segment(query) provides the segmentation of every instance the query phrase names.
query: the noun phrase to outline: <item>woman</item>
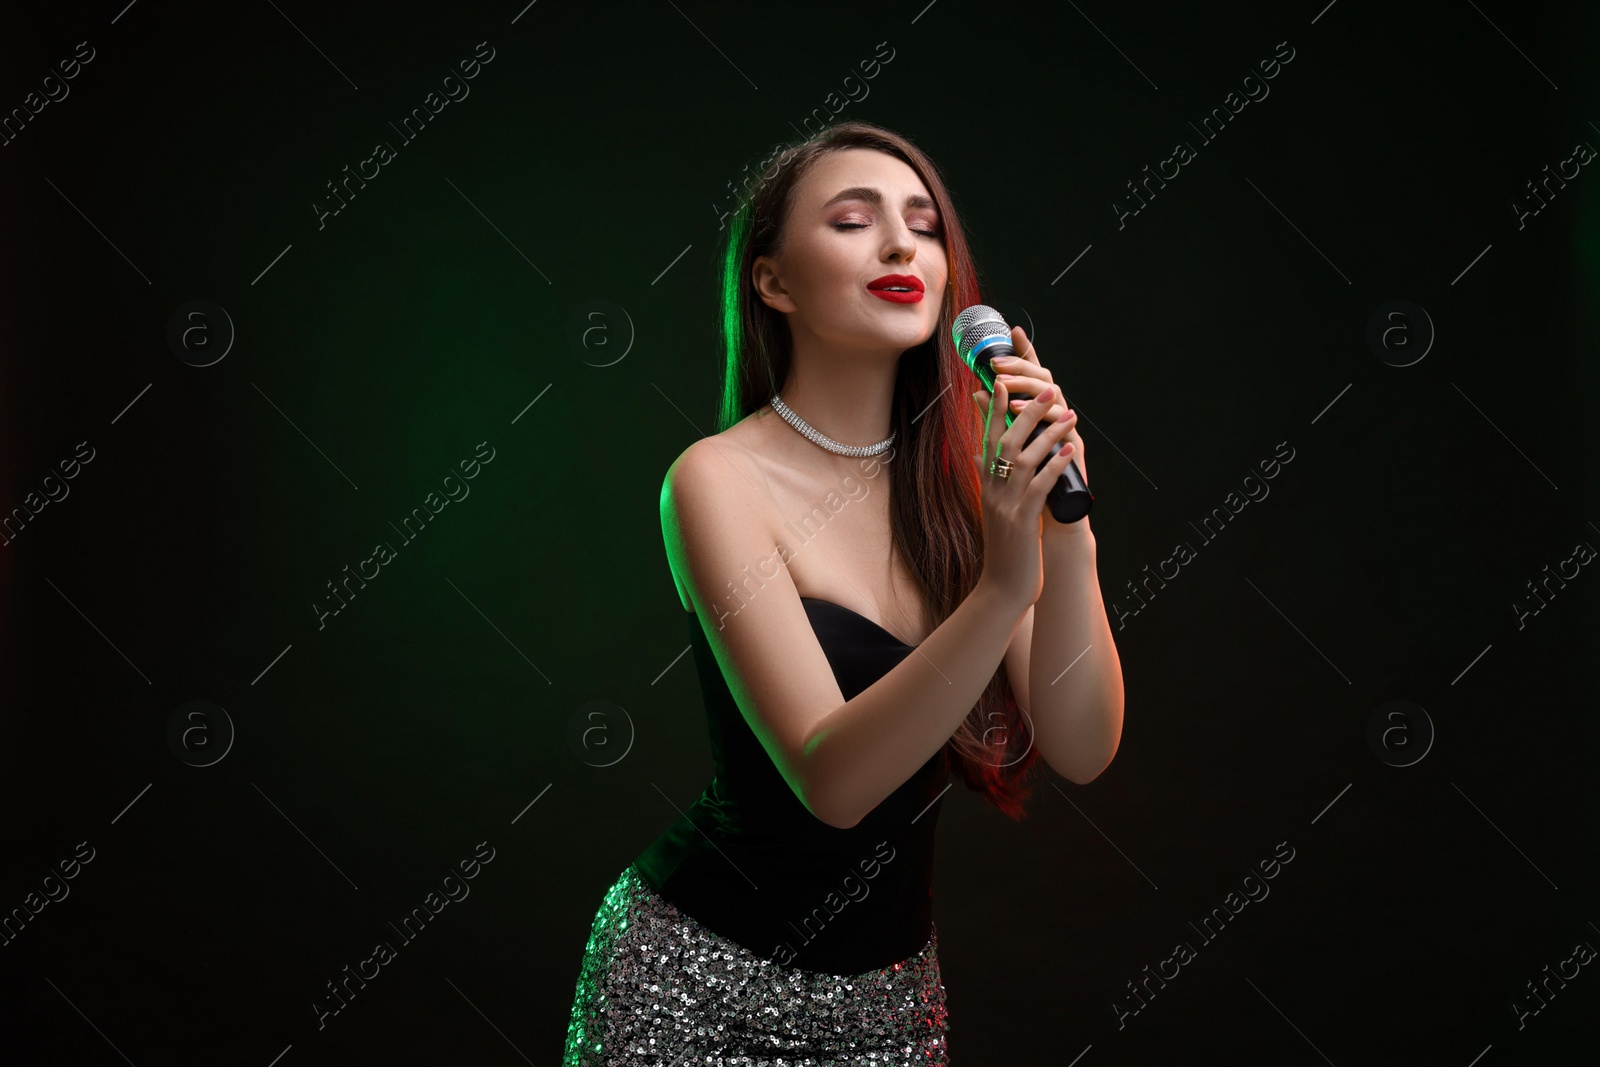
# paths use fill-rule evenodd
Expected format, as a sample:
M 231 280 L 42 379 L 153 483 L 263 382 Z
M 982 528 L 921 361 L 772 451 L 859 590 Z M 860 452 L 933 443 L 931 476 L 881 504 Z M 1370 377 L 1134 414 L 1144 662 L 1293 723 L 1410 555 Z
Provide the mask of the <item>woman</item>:
M 711 787 L 608 888 L 590 930 L 570 1019 L 565 1064 L 736 1064 L 947 1063 L 947 1015 L 930 904 L 935 820 L 951 772 L 1014 819 L 1022 816 L 1026 773 L 1042 758 L 1070 780 L 1089 782 L 1111 761 L 1121 732 L 1121 673 L 1097 585 L 1088 519 L 1063 526 L 1043 512 L 1045 494 L 1083 442 L 1021 329 L 1012 331 L 1018 357 L 994 388 L 958 398 L 976 382 L 950 341 L 954 316 L 979 300 L 976 273 L 950 198 L 931 160 L 902 136 L 850 121 L 779 153 L 730 229 L 722 283 L 727 367 L 719 433 L 690 445 L 667 472 L 661 500 L 664 533 L 704 692 L 715 770 Z M 1052 423 L 1027 449 L 1020 446 L 1041 417 Z M 1064 447 L 1035 474 L 1056 441 Z

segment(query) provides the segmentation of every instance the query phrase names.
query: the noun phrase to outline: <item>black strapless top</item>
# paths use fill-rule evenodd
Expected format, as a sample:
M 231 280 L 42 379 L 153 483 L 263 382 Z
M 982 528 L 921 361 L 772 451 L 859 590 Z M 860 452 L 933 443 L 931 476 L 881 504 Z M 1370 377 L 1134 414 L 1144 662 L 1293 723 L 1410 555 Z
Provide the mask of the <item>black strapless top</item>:
M 715 777 L 698 799 L 634 861 L 643 879 L 665 898 L 708 929 L 780 964 L 846 976 L 876 970 L 919 953 L 932 933 L 932 868 L 936 820 L 950 773 L 944 747 L 854 827 L 838 829 L 814 817 L 797 798 L 745 720 L 729 688 L 696 614 L 687 614 L 705 708 Z M 800 598 L 846 701 L 863 692 L 914 650 L 861 614 L 827 600 Z

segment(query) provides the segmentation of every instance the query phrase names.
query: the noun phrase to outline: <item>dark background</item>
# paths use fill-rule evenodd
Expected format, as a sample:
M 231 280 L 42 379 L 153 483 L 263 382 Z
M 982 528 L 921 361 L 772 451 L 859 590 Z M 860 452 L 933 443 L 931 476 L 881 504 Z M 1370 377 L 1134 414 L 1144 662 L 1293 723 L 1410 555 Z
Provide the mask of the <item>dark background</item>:
M 710 780 L 703 712 L 658 525 L 658 487 L 673 457 L 716 425 L 718 216 L 734 184 L 886 40 L 895 56 L 842 112 L 904 132 L 940 162 L 971 232 L 990 304 L 1018 310 L 1082 420 L 1103 596 L 1136 607 L 1128 584 L 1186 540 L 1197 554 L 1137 615 L 1112 619 L 1127 690 L 1118 758 L 1088 787 L 1047 776 L 1020 825 L 956 787 L 941 820 L 935 904 L 955 1063 L 1548 1064 L 1589 1058 L 1600 983 L 1592 962 L 1520 1027 L 1512 1004 L 1581 942 L 1600 947 L 1595 828 L 1597 578 L 1589 565 L 1519 627 L 1513 604 L 1582 542 L 1598 547 L 1596 163 L 1520 227 L 1512 203 L 1581 141 L 1600 147 L 1595 14 L 1502 3 L 1133 5 L 566 3 L 206 6 L 115 0 L 0 12 L 0 109 L 10 112 L 86 40 L 96 56 L 0 153 L 3 236 L 0 508 L 11 514 L 86 440 L 95 456 L 0 552 L 4 605 L 0 910 L 9 915 L 84 841 L 95 857 L 0 950 L 0 1059 L 34 1064 L 558 1062 L 579 960 L 603 888 Z M 310 1004 L 482 842 L 495 851 L 469 888 L 320 1031 Z M 238 334 L 220 362 L 192 367 L 166 341 L 169 319 L 192 299 L 223 307 Z M 495 56 L 412 144 L 389 130 L 484 40 Z M 1295 857 L 1210 945 L 1191 929 L 1283 841 Z M 1210 145 L 1191 129 L 1285 40 L 1296 55 Z M 390 531 L 483 442 L 495 456 L 413 544 Z M 1121 229 L 1111 205 L 1181 137 L 1199 154 Z M 399 154 L 323 229 L 311 204 L 381 139 Z M 320 629 L 311 604 L 383 539 L 399 556 Z M 1194 528 L 1283 443 L 1295 456 L 1212 542 Z M 1121 1028 L 1113 1003 L 1182 941 L 1198 955 Z M 610 709 L 623 759 L 602 768 L 572 732 L 595 707 Z M 1405 319 L 1387 356 L 1367 343 L 1368 318 L 1395 299 L 1420 307 Z M 568 336 L 593 300 L 613 305 L 586 349 Z M 184 746 L 168 733 L 196 699 L 213 708 Z M 1368 742 L 1373 717 L 1400 724 L 1385 746 Z M 191 347 L 222 343 L 214 317 Z

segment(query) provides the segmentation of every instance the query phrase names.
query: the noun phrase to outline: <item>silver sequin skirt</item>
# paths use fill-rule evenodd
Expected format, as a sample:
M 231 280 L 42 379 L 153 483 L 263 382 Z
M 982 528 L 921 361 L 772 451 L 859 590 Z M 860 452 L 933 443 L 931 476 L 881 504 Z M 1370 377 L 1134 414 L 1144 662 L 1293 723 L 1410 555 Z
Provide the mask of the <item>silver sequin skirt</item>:
M 607 891 L 595 916 L 582 961 L 566 1039 L 563 1067 L 797 1067 L 947 1065 L 947 1011 L 938 958 L 936 930 L 918 954 L 877 971 L 843 977 L 782 965 L 709 930 L 659 895 L 630 864 Z

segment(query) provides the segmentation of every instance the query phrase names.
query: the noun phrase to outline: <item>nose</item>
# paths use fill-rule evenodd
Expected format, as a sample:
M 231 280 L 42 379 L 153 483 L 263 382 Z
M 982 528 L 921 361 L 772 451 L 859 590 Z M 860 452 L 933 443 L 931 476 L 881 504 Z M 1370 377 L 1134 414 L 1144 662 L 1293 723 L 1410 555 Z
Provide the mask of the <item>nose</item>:
M 917 248 L 916 236 L 903 221 L 890 228 L 890 236 L 886 244 L 885 252 L 888 259 L 908 262 L 913 259 Z

